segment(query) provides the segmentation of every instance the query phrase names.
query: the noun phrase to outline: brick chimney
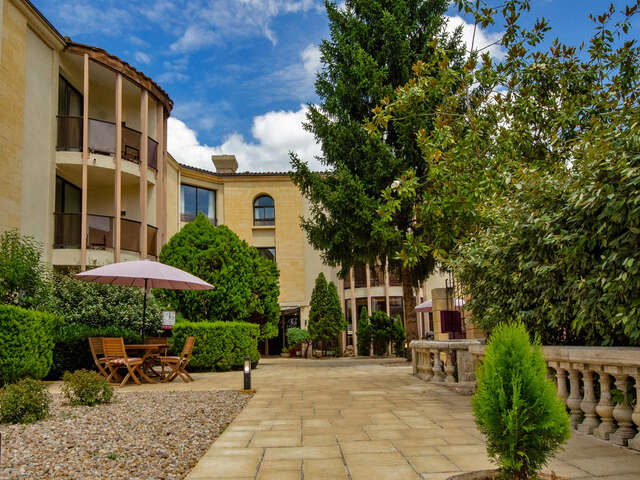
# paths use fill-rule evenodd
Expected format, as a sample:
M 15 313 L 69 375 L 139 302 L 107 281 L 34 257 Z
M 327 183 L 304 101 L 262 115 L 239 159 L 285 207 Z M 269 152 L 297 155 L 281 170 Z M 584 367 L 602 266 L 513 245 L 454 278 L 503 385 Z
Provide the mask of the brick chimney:
M 212 155 L 212 160 L 215 166 L 216 173 L 235 173 L 238 167 L 238 164 L 235 155 Z

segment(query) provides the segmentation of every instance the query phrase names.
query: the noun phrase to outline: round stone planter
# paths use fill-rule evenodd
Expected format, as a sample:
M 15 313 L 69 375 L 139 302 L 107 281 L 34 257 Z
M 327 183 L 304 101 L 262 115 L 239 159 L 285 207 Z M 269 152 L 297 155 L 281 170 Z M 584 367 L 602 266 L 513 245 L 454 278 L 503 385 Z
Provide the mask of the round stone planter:
M 290 353 L 288 352 L 284 353 L 281 353 L 280 356 L 283 357 L 287 358 L 290 357 Z
M 497 468 L 492 470 L 484 470 L 469 472 L 458 474 L 453 475 L 447 478 L 447 480 L 492 480 L 497 478 L 499 471 Z M 566 477 L 560 477 L 560 476 L 542 473 L 537 476 L 538 480 L 571 480 Z

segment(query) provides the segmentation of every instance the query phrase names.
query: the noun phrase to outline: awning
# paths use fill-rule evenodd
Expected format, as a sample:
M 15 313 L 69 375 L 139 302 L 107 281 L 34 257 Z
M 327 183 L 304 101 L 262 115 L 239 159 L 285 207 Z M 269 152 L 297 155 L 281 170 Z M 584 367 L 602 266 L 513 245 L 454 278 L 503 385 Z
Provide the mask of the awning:
M 428 300 L 416 306 L 415 311 L 418 312 L 431 312 L 432 310 L 432 300 Z M 465 305 L 465 301 L 463 299 L 457 298 L 455 300 L 455 309 L 458 309 Z

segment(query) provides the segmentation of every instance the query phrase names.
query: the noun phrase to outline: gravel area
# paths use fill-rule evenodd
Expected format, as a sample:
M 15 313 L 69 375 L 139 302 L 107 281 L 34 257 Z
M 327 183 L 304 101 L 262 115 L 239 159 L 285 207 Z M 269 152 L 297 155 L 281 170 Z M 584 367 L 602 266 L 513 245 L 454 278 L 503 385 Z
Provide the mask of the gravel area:
M 184 478 L 214 441 L 245 406 L 251 396 L 233 391 L 211 391 L 207 392 L 118 392 L 111 404 L 88 407 L 63 405 L 62 395 L 54 395 L 50 414 L 45 420 L 29 425 L 0 425 L 2 444 L 0 479 L 83 479 L 136 480 L 159 479 L 173 480 Z

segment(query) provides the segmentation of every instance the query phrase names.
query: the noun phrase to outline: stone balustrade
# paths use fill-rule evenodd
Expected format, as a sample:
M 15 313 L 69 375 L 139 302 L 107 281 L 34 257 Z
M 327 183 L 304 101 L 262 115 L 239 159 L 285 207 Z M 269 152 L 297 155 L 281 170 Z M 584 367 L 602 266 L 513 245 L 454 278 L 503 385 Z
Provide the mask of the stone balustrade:
M 640 348 L 624 347 L 593 347 L 545 346 L 542 351 L 549 368 L 549 377 L 553 379 L 557 386 L 558 396 L 563 399 L 570 413 L 571 427 L 581 432 L 620 445 L 640 450 L 640 402 L 636 402 L 632 409 L 632 388 L 635 388 L 636 398 L 640 398 Z M 475 359 L 474 364 L 480 362 L 484 354 L 485 345 L 470 345 L 469 352 Z M 615 387 L 617 395 L 612 394 Z
M 429 382 L 442 382 L 450 384 L 456 383 L 461 384 L 473 384 L 475 380 L 475 369 L 474 360 L 469 351 L 470 345 L 481 346 L 484 340 L 480 339 L 462 339 L 458 340 L 439 341 L 423 340 L 415 340 L 410 343 L 412 355 L 413 374 Z

